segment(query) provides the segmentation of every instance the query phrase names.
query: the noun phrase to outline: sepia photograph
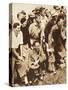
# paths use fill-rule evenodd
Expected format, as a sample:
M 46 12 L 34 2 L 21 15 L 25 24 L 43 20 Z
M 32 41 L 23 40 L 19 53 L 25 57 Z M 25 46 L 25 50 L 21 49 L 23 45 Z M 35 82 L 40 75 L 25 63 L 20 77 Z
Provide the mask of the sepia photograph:
M 66 42 L 67 38 L 66 31 L 67 33 L 66 29 L 67 25 L 66 21 L 67 17 L 67 13 L 66 6 L 51 5 L 41 4 L 33 4 L 15 3 L 10 3 L 9 6 L 9 85 L 13 87 L 22 86 L 29 86 L 46 85 L 64 84 L 66 84 L 66 63 Z

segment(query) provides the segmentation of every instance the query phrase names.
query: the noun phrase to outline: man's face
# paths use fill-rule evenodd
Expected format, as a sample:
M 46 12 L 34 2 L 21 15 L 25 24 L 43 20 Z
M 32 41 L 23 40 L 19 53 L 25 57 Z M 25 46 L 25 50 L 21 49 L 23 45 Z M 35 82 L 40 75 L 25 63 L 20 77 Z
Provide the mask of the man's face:
M 49 11 L 50 10 L 46 10 L 46 15 L 49 17 L 51 17 L 51 15 Z
M 21 13 L 19 15 L 19 20 L 20 22 L 22 18 L 26 18 L 26 15 L 25 15 Z
M 64 22 L 63 18 L 62 20 L 61 18 L 58 22 L 58 26 L 61 26 L 59 27 L 63 26 Z
M 23 22 L 22 25 L 23 28 L 26 27 L 27 23 L 27 20 Z
M 40 44 L 37 42 L 36 41 L 34 48 L 35 52 L 38 54 L 40 51 Z
M 37 48 L 40 46 L 39 42 L 36 42 L 35 45 L 36 49 Z
M 18 35 L 20 32 L 20 26 L 17 26 L 15 30 L 16 35 Z

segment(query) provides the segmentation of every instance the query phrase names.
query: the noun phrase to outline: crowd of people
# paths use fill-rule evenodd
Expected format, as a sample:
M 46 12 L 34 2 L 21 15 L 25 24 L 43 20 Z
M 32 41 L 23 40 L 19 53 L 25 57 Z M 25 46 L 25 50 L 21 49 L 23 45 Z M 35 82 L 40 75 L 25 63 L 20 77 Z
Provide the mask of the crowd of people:
M 9 38 L 10 42 L 9 49 L 10 47 L 9 51 L 10 65 L 9 63 L 10 74 L 10 78 L 9 78 L 11 85 L 14 85 L 15 83 L 15 77 L 17 80 L 17 84 L 19 81 L 19 84 L 31 85 L 37 78 L 41 80 L 42 78 L 43 80 L 43 74 L 44 76 L 46 72 L 56 74 L 56 70 L 60 68 L 62 69 L 66 67 L 66 8 L 63 6 L 53 6 L 53 10 L 51 12 L 49 9 L 42 7 L 38 7 L 32 10 L 30 14 L 28 14 L 28 18 L 26 18 L 26 12 L 24 10 L 20 11 L 17 15 L 18 22 L 10 23 L 9 26 Z

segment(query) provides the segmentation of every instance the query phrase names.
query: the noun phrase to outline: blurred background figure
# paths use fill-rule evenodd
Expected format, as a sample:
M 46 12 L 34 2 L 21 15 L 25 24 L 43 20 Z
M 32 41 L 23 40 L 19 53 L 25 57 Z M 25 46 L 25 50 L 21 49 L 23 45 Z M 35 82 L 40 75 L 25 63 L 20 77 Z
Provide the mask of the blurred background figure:
M 53 47 L 51 48 L 54 48 L 55 52 L 55 54 L 57 65 L 58 63 L 60 67 L 62 63 L 64 65 L 65 63 L 63 59 L 61 62 L 61 58 L 66 57 L 65 56 L 65 50 L 62 40 L 61 31 L 63 27 L 64 23 L 64 17 L 58 16 L 56 23 L 51 29 L 51 31 L 48 38 L 49 42 L 48 40 L 49 48 Z M 59 53 L 63 53 L 62 52 L 64 53 L 63 57 L 61 56 L 63 55 Z M 58 41 L 57 42 L 57 40 L 58 40 Z M 57 48 L 57 46 L 58 46 L 58 47 Z M 62 61 L 63 61 L 64 62 L 62 62 Z

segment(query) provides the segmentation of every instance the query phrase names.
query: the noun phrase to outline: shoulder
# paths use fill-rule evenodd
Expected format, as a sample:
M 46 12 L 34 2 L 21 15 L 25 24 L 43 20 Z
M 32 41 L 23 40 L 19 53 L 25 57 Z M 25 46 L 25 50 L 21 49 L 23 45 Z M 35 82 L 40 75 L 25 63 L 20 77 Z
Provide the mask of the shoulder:
M 35 26 L 35 23 L 33 23 L 29 26 L 31 27 Z
M 29 31 L 30 31 L 35 27 L 35 23 L 32 23 L 29 27 Z

